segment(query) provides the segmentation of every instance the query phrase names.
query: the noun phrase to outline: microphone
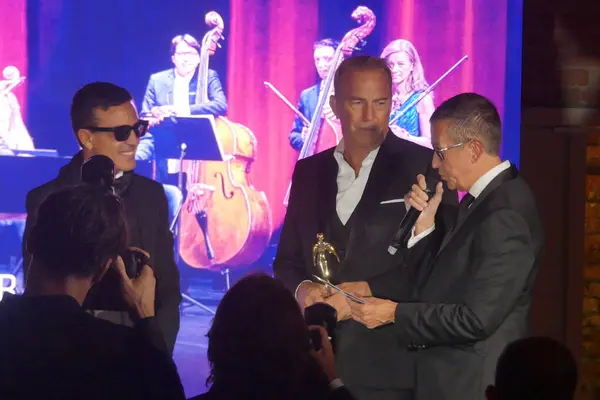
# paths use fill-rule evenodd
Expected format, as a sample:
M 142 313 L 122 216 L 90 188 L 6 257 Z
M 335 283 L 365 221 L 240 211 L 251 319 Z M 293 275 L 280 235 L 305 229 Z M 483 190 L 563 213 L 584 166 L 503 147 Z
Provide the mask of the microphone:
M 393 237 L 388 249 L 389 254 L 393 255 L 402 247 L 406 248 L 414 226 L 421 213 L 422 212 L 413 207 L 410 207 L 401 222 L 398 229 Z M 425 175 L 426 185 L 427 186 L 425 191 L 428 196 L 428 202 L 435 194 L 436 186 L 438 182 L 435 171 L 430 164 Z
M 116 172 L 116 168 L 114 162 L 109 157 L 102 155 L 94 155 L 82 164 L 81 171 L 81 175 L 82 181 L 92 185 L 100 186 L 111 192 L 114 191 L 112 187 L 114 183 Z

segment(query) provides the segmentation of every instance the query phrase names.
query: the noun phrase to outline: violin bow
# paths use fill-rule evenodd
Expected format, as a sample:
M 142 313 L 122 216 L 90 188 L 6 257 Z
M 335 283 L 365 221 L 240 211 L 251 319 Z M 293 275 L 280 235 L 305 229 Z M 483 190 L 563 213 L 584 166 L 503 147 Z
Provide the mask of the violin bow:
M 468 59 L 468 55 L 465 55 L 441 76 L 420 95 L 414 100 L 402 107 L 398 113 L 394 118 L 390 120 L 389 125 L 393 125 L 396 121 L 404 115 L 413 107 L 425 98 L 440 82 L 460 65 Z

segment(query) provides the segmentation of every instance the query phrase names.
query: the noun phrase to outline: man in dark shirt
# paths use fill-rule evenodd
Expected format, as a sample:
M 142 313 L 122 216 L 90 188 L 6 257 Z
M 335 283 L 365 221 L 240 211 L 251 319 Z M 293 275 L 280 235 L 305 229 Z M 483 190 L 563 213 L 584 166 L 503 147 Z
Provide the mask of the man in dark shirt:
M 116 192 L 122 199 L 126 214 L 129 236 L 128 245 L 142 249 L 150 254 L 150 262 L 157 282 L 156 293 L 156 316 L 169 351 L 173 353 L 180 322 L 179 307 L 181 296 L 178 271 L 173 252 L 173 236 L 169 228 L 168 205 L 162 185 L 135 173 L 136 162 L 135 155 L 137 147 L 147 128 L 147 122 L 139 118 L 130 93 L 125 89 L 108 82 L 94 82 L 84 86 L 74 96 L 71 108 L 71 120 L 74 134 L 82 150 L 74 156 L 70 162 L 61 168 L 56 178 L 30 191 L 26 198 L 27 222 L 23 241 L 24 271 L 27 278 L 30 255 L 26 248 L 31 229 L 35 222 L 37 208 L 48 195 L 60 189 L 81 183 L 81 167 L 84 161 L 97 153 L 111 158 L 117 170 L 115 185 Z M 84 308 L 95 311 L 98 316 L 117 323 L 131 325 L 128 316 L 113 304 L 115 294 L 106 280 L 93 287 L 84 304 Z
M 174 364 L 167 350 L 155 317 L 154 302 L 155 280 L 151 267 L 144 265 L 138 278 L 128 279 L 120 254 L 125 254 L 127 246 L 127 227 L 122 200 L 102 188 L 83 184 L 58 191 L 50 195 L 40 206 L 37 220 L 31 231 L 27 246 L 32 258 L 24 296 L 7 296 L 0 304 L 0 398 L 21 399 L 45 398 L 68 399 L 164 398 L 175 399 L 184 398 L 183 390 Z M 95 317 L 83 310 L 82 304 L 92 286 L 100 282 L 109 268 L 116 270 L 120 295 L 135 324 L 133 328 L 115 324 Z

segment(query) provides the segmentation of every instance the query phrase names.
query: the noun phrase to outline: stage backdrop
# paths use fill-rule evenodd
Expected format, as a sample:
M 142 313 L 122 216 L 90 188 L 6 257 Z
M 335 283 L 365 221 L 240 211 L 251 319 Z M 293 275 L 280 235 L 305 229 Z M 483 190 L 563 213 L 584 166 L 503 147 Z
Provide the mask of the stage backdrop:
M 522 0 L 185 0 L 152 1 L 142 0 L 2 0 L 0 4 L 0 70 L 11 64 L 27 77 L 25 84 L 14 90 L 37 148 L 58 150 L 61 156 L 70 156 L 79 151 L 70 128 L 69 109 L 72 96 L 82 85 L 94 81 L 109 81 L 130 89 L 139 107 L 151 74 L 171 68 L 170 41 L 177 35 L 188 33 L 200 40 L 208 30 L 204 16 L 211 11 L 219 12 L 225 22 L 222 45 L 210 59 L 210 68 L 218 73 L 227 98 L 229 120 L 247 127 L 255 134 L 257 153 L 249 177 L 256 188 L 266 194 L 272 218 L 274 240 L 255 252 L 262 257 L 253 264 L 233 268 L 232 283 L 249 268 L 269 268 L 277 243 L 277 234 L 285 213 L 283 201 L 298 154 L 290 145 L 288 137 L 294 118 L 294 113 L 263 84 L 271 81 L 295 106 L 302 90 L 318 82 L 313 57 L 313 42 L 325 38 L 339 39 L 358 25 L 350 16 L 358 5 L 367 6 L 376 15 L 376 25 L 357 54 L 380 55 L 384 47 L 395 39 L 408 39 L 416 47 L 423 65 L 426 80 L 430 84 L 466 54 L 469 59 L 443 80 L 434 90 L 435 105 L 460 92 L 474 91 L 491 98 L 501 112 L 504 124 L 503 155 L 518 164 L 519 150 Z M 212 318 L 203 308 L 187 308 L 186 302 L 174 356 L 188 398 L 206 391 L 205 381 L 209 373 L 206 357 L 206 333 Z M 66 160 L 52 158 L 53 168 L 43 167 L 49 159 L 2 157 L 2 161 L 19 161 L 20 168 L 3 168 L 0 177 L 0 189 L 7 194 L 0 199 L 0 212 L 24 212 L 25 193 L 34 186 L 54 177 Z M 225 278 L 217 272 L 194 272 L 181 263 L 182 290 L 213 310 L 225 293 Z M 16 229 L 8 229 L 0 223 L 0 273 L 12 271 L 22 249 Z M 232 210 L 222 206 L 207 212 L 235 220 Z M 216 234 L 212 241 L 225 240 Z M 203 146 L 199 141 L 188 146 Z
M 301 91 L 317 82 L 313 56 L 313 42 L 323 38 L 340 39 L 358 24 L 350 16 L 359 4 L 370 8 L 377 17 L 375 29 L 366 39 L 366 44 L 354 54 L 378 55 L 390 41 L 401 38 L 412 41 L 419 53 L 428 83 L 433 82 L 465 54 L 470 58 L 443 80 L 433 92 L 436 105 L 451 96 L 464 91 L 475 91 L 491 98 L 498 107 L 510 129 L 505 131 L 504 153 L 518 163 L 520 64 L 520 21 L 514 15 L 520 15 L 520 2 L 516 0 L 438 0 L 434 1 L 400 0 L 208 0 L 193 2 L 184 0 L 150 3 L 141 0 L 89 2 L 74 0 L 11 0 L 3 3 L 0 15 L 0 66 L 15 65 L 28 76 L 27 84 L 17 90 L 22 108 L 27 109 L 27 123 L 37 147 L 57 149 L 61 155 L 72 155 L 78 150 L 70 128 L 68 112 L 72 94 L 85 83 L 101 80 L 114 82 L 130 90 L 140 106 L 149 75 L 173 66 L 169 52 L 170 41 L 176 34 L 189 33 L 199 39 L 209 30 L 204 21 L 205 13 L 214 10 L 222 16 L 225 24 L 223 45 L 210 60 L 210 68 L 218 72 L 228 100 L 228 118 L 249 128 L 257 138 L 257 157 L 250 174 L 251 181 L 258 190 L 264 191 L 271 208 L 274 231 L 279 227 L 285 213 L 283 201 L 298 153 L 290 147 L 288 137 L 294 116 L 291 110 L 263 85 L 266 80 L 274 84 L 293 104 L 297 104 Z

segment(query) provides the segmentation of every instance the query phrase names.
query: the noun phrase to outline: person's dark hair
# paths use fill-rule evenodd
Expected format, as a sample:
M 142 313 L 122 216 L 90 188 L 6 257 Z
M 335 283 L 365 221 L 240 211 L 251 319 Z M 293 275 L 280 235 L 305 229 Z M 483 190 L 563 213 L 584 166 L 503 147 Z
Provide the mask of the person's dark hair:
M 77 135 L 78 130 L 88 126 L 95 126 L 95 109 L 107 110 L 110 107 L 121 105 L 132 100 L 131 94 L 124 88 L 108 82 L 94 82 L 85 85 L 77 91 L 72 100 L 70 113 L 72 128 L 78 143 L 82 145 Z
M 457 143 L 463 143 L 473 139 L 479 140 L 483 145 L 485 150 L 488 154 L 495 155 L 499 155 L 502 138 L 502 128 L 499 114 L 493 103 L 485 97 L 475 93 L 463 93 L 450 98 L 445 101 L 435 110 L 430 119 L 431 122 L 443 120 L 450 121 L 448 135 Z
M 314 44 L 313 49 L 316 49 L 320 47 L 330 47 L 336 50 L 339 45 L 339 41 L 335 40 L 331 38 L 326 38 L 316 41 Z
M 106 262 L 124 251 L 127 246 L 127 226 L 123 206 L 117 197 L 103 188 L 87 184 L 80 184 L 50 194 L 40 206 L 37 212 L 37 218 L 27 243 L 27 248 L 38 268 L 44 268 L 45 272 L 58 278 L 74 277 L 85 278 L 92 277 L 99 273 Z
M 225 295 L 219 305 L 211 327 L 208 333 L 208 349 L 207 354 L 211 369 L 207 384 L 213 383 L 211 390 L 226 397 L 300 399 L 308 398 L 315 399 L 324 398 L 329 391 L 327 379 L 318 364 L 309 353 L 311 348 L 308 329 L 296 300 L 280 281 L 263 274 L 252 274 L 238 281 Z
M 500 357 L 497 364 L 495 380 L 496 391 L 500 400 L 571 400 L 576 389 L 578 376 L 576 362 L 570 351 L 558 341 L 547 337 L 531 337 L 515 341 L 508 345 Z
M 391 71 L 386 60 L 382 58 L 378 57 L 363 55 L 350 57 L 341 62 L 335 73 L 334 82 L 334 89 L 336 94 L 341 93 L 341 89 L 344 75 L 353 72 L 360 72 L 370 70 L 380 70 L 384 71 L 388 81 L 391 92 L 392 88 L 392 76 Z
M 197 40 L 192 36 L 188 34 L 184 34 L 182 35 L 178 35 L 173 38 L 171 42 L 170 52 L 172 56 L 173 55 L 175 54 L 177 46 L 179 43 L 184 42 L 191 47 L 195 49 L 199 52 L 201 51 L 201 46 Z

